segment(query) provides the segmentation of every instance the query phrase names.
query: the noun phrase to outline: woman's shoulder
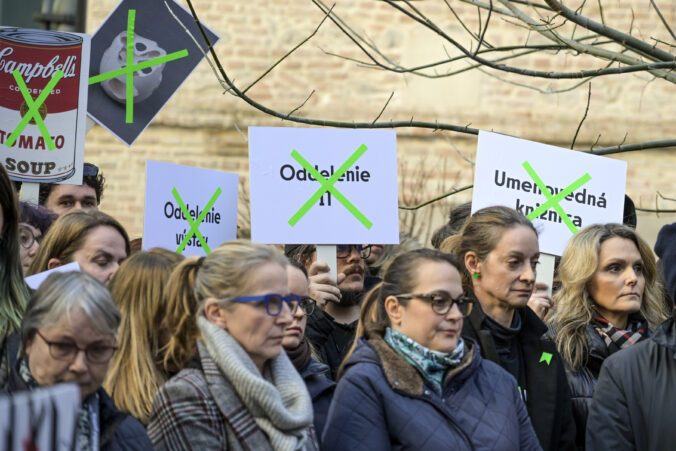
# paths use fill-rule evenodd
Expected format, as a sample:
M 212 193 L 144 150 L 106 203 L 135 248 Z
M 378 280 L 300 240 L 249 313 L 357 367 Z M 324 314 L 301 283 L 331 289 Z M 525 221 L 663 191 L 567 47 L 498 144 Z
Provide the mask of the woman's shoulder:
M 188 397 L 201 398 L 209 398 L 211 397 L 206 379 L 204 374 L 201 370 L 194 368 L 187 368 L 182 370 L 163 384 L 158 391 L 158 396 L 160 393 L 167 398 L 184 398 Z

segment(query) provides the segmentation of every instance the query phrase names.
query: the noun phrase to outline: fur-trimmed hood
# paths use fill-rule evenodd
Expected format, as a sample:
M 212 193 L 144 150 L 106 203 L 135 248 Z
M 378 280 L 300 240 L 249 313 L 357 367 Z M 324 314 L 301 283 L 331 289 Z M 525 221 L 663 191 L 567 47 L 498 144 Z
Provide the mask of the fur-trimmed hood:
M 388 383 L 393 390 L 401 391 L 414 396 L 422 396 L 425 390 L 425 380 L 418 370 L 411 365 L 395 351 L 391 347 L 382 337 L 374 337 L 367 340 L 361 340 L 355 351 L 345 365 L 344 371 L 354 364 L 365 362 L 375 363 L 381 367 Z M 451 383 L 460 383 L 467 379 L 480 365 L 482 360 L 478 346 L 473 340 L 465 338 L 465 352 L 461 364 L 449 372 L 445 377 L 443 386 L 445 390 Z

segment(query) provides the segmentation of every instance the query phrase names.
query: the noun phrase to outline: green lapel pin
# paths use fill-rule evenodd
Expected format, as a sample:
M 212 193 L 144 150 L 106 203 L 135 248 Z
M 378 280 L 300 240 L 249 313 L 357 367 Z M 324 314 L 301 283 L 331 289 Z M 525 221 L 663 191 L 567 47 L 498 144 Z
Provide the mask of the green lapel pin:
M 550 365 L 552 357 L 552 354 L 547 352 L 543 352 L 540 358 L 539 363 L 546 362 L 548 366 Z

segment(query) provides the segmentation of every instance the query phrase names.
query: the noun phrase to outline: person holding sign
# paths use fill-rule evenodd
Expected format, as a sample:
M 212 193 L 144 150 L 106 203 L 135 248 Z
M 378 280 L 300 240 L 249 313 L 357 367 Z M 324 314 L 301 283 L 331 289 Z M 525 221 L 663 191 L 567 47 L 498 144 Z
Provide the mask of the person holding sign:
M 190 364 L 160 388 L 155 397 L 148 427 L 149 434 L 156 450 L 272 449 L 279 450 L 313 450 L 317 448 L 312 432 L 312 403 L 304 382 L 282 349 L 285 332 L 300 304 L 300 297 L 289 294 L 286 270 L 288 260 L 273 247 L 244 241 L 232 241 L 222 245 L 205 257 L 194 257 L 187 259 L 177 267 L 170 278 L 182 280 L 180 294 L 188 305 L 199 303 L 200 311 L 196 320 L 200 336 L 197 346 L 197 354 Z
M 76 421 L 75 442 L 78 450 L 147 450 L 152 446 L 143 426 L 129 415 L 118 410 L 101 385 L 107 373 L 110 360 L 117 348 L 116 335 L 121 316 L 107 289 L 94 278 L 82 272 L 69 272 L 51 274 L 33 295 L 27 306 L 21 330 L 21 351 L 12 365 L 7 387 L 9 393 L 66 383 L 78 384 L 82 401 L 82 405 Z
M 603 362 L 609 356 L 649 337 L 654 329 L 668 317 L 663 300 L 663 288 L 657 277 L 656 261 L 650 247 L 629 227 L 613 223 L 601 225 L 592 225 L 582 230 L 572 237 L 563 254 L 559 268 L 562 287 L 555 297 L 555 309 L 549 321 L 555 334 L 555 341 L 566 365 L 569 385 L 573 400 L 573 411 L 577 429 L 577 442 L 580 448 L 584 448 L 586 422 L 594 391 Z
M 75 261 L 79 264 L 82 271 L 90 274 L 102 283 L 107 284 L 121 263 L 130 253 L 130 245 L 127 233 L 118 221 L 105 213 L 95 210 L 90 211 L 78 210 L 62 216 L 53 224 L 44 239 L 30 267 L 27 275 L 33 275 Z
M 359 320 L 358 337 L 344 364 L 322 439 L 324 449 L 329 451 L 351 449 L 383 450 L 396 449 L 435 450 L 451 449 L 541 450 L 514 379 L 499 366 L 482 358 L 475 340 L 461 338 L 463 318 L 472 311 L 474 301 L 464 297 L 459 264 L 455 257 L 436 250 L 421 249 L 398 255 L 388 268 L 381 283 L 367 294 Z
M 536 268 L 540 254 L 537 233 L 532 223 L 523 215 L 510 208 L 496 205 L 479 210 L 467 220 L 459 234 L 446 239 L 441 246 L 441 250 L 453 253 L 464 263 L 463 278 L 465 289 L 476 297 L 475 307 L 464 323 L 463 335 L 479 342 L 482 356 L 500 365 L 517 380 L 521 396 L 527 407 L 533 427 L 544 450 L 566 450 L 575 448 L 575 425 L 573 421 L 570 397 L 563 362 L 553 342 L 542 338 L 548 328 L 527 305 L 535 285 Z

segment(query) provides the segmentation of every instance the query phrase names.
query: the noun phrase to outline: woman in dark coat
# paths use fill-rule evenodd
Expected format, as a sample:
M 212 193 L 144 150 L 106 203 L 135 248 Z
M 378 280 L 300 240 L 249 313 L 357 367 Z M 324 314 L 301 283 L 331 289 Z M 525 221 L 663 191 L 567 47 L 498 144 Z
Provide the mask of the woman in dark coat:
M 475 450 L 541 450 L 524 406 L 519 396 L 516 381 L 497 365 L 482 358 L 475 341 L 460 338 L 464 315 L 471 311 L 472 301 L 464 298 L 458 264 L 452 256 L 434 250 L 422 249 L 402 254 L 394 259 L 381 282 L 365 298 L 359 322 L 356 346 L 348 356 L 330 409 L 322 440 L 326 450 L 358 449 L 369 450 L 409 449 L 424 450 L 452 449 Z
M 305 334 L 307 319 L 317 305 L 308 295 L 309 283 L 307 271 L 303 265 L 294 260 L 290 260 L 287 270 L 288 287 L 290 292 L 302 298 L 301 305 L 293 316 L 293 320 L 286 330 L 282 344 L 287 355 L 303 379 L 312 399 L 314 416 L 313 421 L 316 432 L 319 436 L 323 430 L 336 384 L 333 380 L 329 379 L 330 370 L 328 366 L 320 362 L 313 357 L 313 350 Z
M 546 450 L 574 450 L 575 427 L 572 417 L 571 404 L 563 363 L 553 342 L 543 337 L 548 328 L 527 305 L 533 290 L 540 253 L 537 234 L 532 224 L 525 216 L 508 207 L 489 207 L 478 211 L 468 219 L 458 235 L 449 238 L 442 243 L 441 250 L 455 254 L 463 264 L 463 282 L 467 291 L 472 293 L 478 302 L 464 323 L 463 336 L 475 339 L 480 344 L 482 357 L 497 363 L 514 376 L 518 383 L 520 392 L 541 445 Z
M 586 422 L 594 391 L 602 365 L 607 357 L 648 337 L 651 331 L 667 317 L 663 300 L 663 289 L 657 278 L 656 262 L 651 249 L 631 228 L 618 224 L 591 225 L 575 234 L 566 247 L 559 266 L 562 288 L 555 296 L 555 309 L 549 321 L 555 334 L 555 342 L 566 364 L 568 380 L 573 401 L 574 415 L 577 428 L 577 446 L 584 449 Z
M 131 416 L 118 410 L 101 385 L 107 372 L 110 359 L 117 348 L 115 336 L 121 317 L 107 289 L 91 276 L 78 272 L 52 274 L 31 297 L 22 324 L 20 352 L 12 367 L 6 389 L 9 393 L 62 383 L 78 383 L 82 400 L 82 406 L 76 420 L 75 440 L 77 449 L 88 450 L 148 450 L 152 446 L 144 427 Z M 19 349 L 18 345 L 14 346 L 15 337 L 9 337 L 9 347 Z M 18 354 L 10 350 L 12 356 Z

